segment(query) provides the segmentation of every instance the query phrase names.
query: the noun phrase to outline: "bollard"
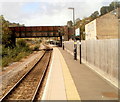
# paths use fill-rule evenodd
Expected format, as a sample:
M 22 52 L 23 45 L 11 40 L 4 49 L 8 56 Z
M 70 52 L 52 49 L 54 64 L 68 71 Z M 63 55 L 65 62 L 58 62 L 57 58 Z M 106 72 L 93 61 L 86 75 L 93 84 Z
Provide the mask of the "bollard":
M 74 60 L 77 60 L 77 42 L 74 42 Z
M 64 42 L 63 44 L 63 51 L 64 49 Z
M 82 64 L 81 57 L 81 42 L 79 42 L 80 47 L 79 45 L 80 49 L 80 64 Z

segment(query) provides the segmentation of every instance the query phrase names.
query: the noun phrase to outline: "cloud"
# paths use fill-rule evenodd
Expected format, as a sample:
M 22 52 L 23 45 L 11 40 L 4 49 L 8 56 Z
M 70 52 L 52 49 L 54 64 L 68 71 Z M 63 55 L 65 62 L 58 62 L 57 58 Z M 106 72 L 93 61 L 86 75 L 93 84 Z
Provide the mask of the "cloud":
M 103 4 L 108 4 L 113 0 L 91 0 L 75 0 L 77 1 L 71 0 L 52 0 L 45 0 L 47 1 L 39 0 L 35 0 L 38 2 L 32 2 L 32 0 L 29 0 L 29 2 L 24 2 L 26 1 L 20 2 L 15 2 L 15 0 L 12 0 L 12 2 L 6 2 L 6 0 L 3 1 L 5 2 L 2 2 L 2 14 L 4 15 L 6 19 L 12 22 L 16 22 L 27 25 L 27 26 L 30 25 L 64 25 L 68 22 L 66 21 L 72 20 L 72 11 L 67 9 L 69 8 L 67 7 L 74 7 L 75 9 L 75 18 L 81 18 L 89 16 L 89 15 L 95 11 L 100 9 L 101 6 L 103 6 Z
M 51 4 L 47 4 L 47 6 L 42 6 L 42 10 L 41 11 L 43 10 L 43 12 L 37 13 L 33 15 L 32 15 L 30 19 L 27 19 L 23 22 L 26 22 L 26 25 L 34 25 L 32 24 L 37 25 L 65 25 L 67 21 L 67 20 L 71 18 L 72 17 L 68 15 L 71 14 L 66 8 L 63 8 L 65 7 L 61 5 L 61 6 L 57 4 L 55 5 Z

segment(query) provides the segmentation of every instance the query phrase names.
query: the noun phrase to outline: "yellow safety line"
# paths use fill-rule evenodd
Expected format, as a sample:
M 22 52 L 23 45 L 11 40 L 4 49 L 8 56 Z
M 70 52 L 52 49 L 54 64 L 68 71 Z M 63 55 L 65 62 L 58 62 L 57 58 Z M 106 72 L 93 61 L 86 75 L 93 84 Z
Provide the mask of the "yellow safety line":
M 58 51 L 56 52 L 59 52 L 61 62 L 62 66 L 63 73 L 64 77 L 65 85 L 66 92 L 67 100 L 81 100 L 75 85 L 69 70 L 65 61 L 60 51 L 57 49 Z

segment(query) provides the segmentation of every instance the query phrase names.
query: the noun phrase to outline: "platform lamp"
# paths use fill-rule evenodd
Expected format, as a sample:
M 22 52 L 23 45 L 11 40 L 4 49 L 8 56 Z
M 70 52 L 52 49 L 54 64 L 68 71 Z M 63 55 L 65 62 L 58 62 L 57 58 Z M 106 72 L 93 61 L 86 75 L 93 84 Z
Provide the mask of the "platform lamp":
M 73 7 L 71 7 L 67 8 L 73 10 L 73 30 L 74 36 L 73 34 L 74 44 L 74 60 L 77 60 L 77 43 L 75 37 L 75 16 L 74 11 L 75 11 Z

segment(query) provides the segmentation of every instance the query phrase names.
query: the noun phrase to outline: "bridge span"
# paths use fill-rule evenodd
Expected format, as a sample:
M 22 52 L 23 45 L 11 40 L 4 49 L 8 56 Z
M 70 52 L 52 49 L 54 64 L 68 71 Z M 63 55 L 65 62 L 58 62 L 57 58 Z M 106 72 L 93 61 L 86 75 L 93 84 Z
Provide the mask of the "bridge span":
M 9 28 L 12 32 L 12 40 L 14 43 L 15 45 L 15 39 L 18 38 L 30 38 L 45 37 L 60 37 L 60 46 L 62 46 L 62 36 L 64 35 L 63 32 L 63 26 L 22 26 L 18 27 L 9 27 Z

